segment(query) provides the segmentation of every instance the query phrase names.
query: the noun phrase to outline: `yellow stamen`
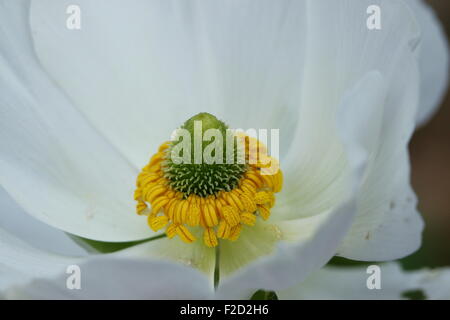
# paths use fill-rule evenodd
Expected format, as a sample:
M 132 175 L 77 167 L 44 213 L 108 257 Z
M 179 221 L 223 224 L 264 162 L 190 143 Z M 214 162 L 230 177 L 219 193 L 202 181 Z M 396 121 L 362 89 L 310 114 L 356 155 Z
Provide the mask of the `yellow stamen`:
M 231 227 L 229 225 L 226 221 L 221 221 L 218 227 L 217 231 L 217 235 L 219 238 L 226 239 L 229 237 L 231 231 Z
M 204 243 L 209 247 L 214 247 L 218 245 L 218 240 L 214 231 L 212 228 L 207 228 L 204 233 Z
M 258 210 L 260 214 L 263 219 L 264 220 L 268 220 L 270 216 L 270 209 L 268 207 L 264 206 L 258 206 Z
M 162 216 L 154 217 L 149 216 L 148 221 L 148 223 L 151 229 L 156 232 L 157 231 L 163 228 L 167 225 L 169 221 L 167 217 L 166 216 Z
M 202 207 L 203 215 L 205 222 L 208 227 L 212 227 L 217 225 L 218 223 L 218 219 L 217 214 L 214 207 L 210 204 L 209 203 L 205 203 Z
M 257 189 L 254 185 L 253 183 L 249 182 L 249 180 L 247 180 L 242 183 L 241 187 L 243 190 L 245 192 L 251 195 L 253 195 L 255 194 Z
M 203 243 L 209 247 L 219 246 L 219 239 L 233 241 L 238 239 L 243 229 L 242 225 L 255 226 L 258 216 L 264 220 L 268 220 L 275 201 L 274 193 L 281 191 L 283 180 L 283 176 L 280 170 L 269 175 L 262 174 L 261 168 L 266 166 L 259 163 L 247 165 L 246 170 L 235 187 L 229 191 L 221 190 L 215 194 L 207 196 L 195 194 L 186 194 L 172 188 L 164 173 L 167 152 L 171 144 L 166 142 L 160 146 L 158 151 L 151 159 L 138 176 L 136 183 L 137 188 L 134 194 L 137 214 L 148 215 L 148 225 L 152 230 L 157 231 L 166 228 L 166 234 L 169 239 L 178 235 L 183 242 L 191 243 L 197 240 L 191 231 L 203 229 Z M 269 160 L 277 161 L 272 158 L 268 159 L 262 157 L 265 163 Z M 250 159 L 247 154 L 246 159 Z
M 175 224 L 171 224 L 167 227 L 166 232 L 166 234 L 169 239 L 173 238 L 177 233 L 177 226 Z
M 233 227 L 240 223 L 240 219 L 239 212 L 235 207 L 231 206 L 226 206 L 222 208 L 222 214 L 225 220 L 229 225 Z
M 151 191 L 146 194 L 146 201 L 151 203 L 156 197 L 164 193 L 167 189 L 166 187 L 161 185 L 157 185 L 157 186 L 151 189 Z
M 251 226 L 255 225 L 256 221 L 256 216 L 254 214 L 247 212 L 245 212 L 241 214 L 241 222 L 244 224 Z
M 273 194 L 266 191 L 259 191 L 261 192 L 257 192 L 254 199 L 256 204 L 266 204 L 271 202 L 273 197 Z
M 191 243 L 195 241 L 195 237 L 192 234 L 185 226 L 181 225 L 179 225 L 178 227 L 177 225 L 176 231 L 177 233 L 183 241 L 187 243 Z
M 263 183 L 263 182 L 262 178 L 255 173 L 253 172 L 247 172 L 245 176 L 254 184 L 256 188 L 258 188 L 262 187 Z
M 146 209 L 148 208 L 145 202 L 138 201 L 138 204 L 136 206 L 136 210 L 137 214 L 143 214 Z
M 244 204 L 244 208 L 246 212 L 254 212 L 256 209 L 256 204 L 254 200 L 251 195 L 245 192 L 244 192 L 240 195 L 242 203 Z
M 274 183 L 273 176 L 271 175 L 262 175 L 262 178 L 267 186 L 270 188 L 274 189 Z
M 174 198 L 167 204 L 167 215 L 170 220 L 174 221 L 174 211 L 177 206 L 179 202 L 178 200 Z
M 239 237 L 242 229 L 242 225 L 240 224 L 238 224 L 238 225 L 232 228 L 229 235 L 228 240 L 232 241 L 236 241 Z
M 164 143 L 159 147 L 158 152 L 162 152 L 169 148 L 170 144 L 170 142 L 166 142 Z
M 228 203 L 241 211 L 245 210 L 245 208 L 244 206 L 237 195 L 234 193 L 234 189 L 233 191 L 229 192 L 226 194 L 225 195 L 226 200 L 227 198 Z
M 201 212 L 199 207 L 197 203 L 191 203 L 188 214 L 188 218 L 187 222 L 189 226 L 193 227 L 198 226 L 200 222 L 200 218 Z
M 189 205 L 188 201 L 186 200 L 182 200 L 180 201 L 179 201 L 174 210 L 174 222 L 177 223 L 181 224 L 186 222 L 185 220 Z
M 159 197 L 161 198 L 157 198 L 152 205 L 152 214 L 157 214 L 170 200 L 169 198 L 165 197 Z

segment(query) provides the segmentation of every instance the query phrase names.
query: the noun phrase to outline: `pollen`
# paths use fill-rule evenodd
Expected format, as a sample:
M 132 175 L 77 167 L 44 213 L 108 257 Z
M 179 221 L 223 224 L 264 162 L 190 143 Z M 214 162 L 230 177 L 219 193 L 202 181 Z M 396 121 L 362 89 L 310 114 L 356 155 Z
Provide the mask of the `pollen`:
M 138 175 L 134 197 L 137 203 L 136 210 L 138 215 L 146 215 L 149 228 L 156 232 L 164 229 L 168 238 L 178 237 L 186 243 L 201 241 L 208 247 L 217 247 L 221 241 L 236 241 L 245 230 L 242 226 L 252 227 L 258 219 L 266 220 L 270 218 L 271 210 L 275 203 L 275 194 L 282 190 L 283 176 L 276 160 L 268 155 L 265 146 L 256 139 L 240 133 L 234 133 L 233 138 L 240 138 L 243 143 L 243 161 L 237 161 L 238 157 L 231 158 L 237 163 L 221 161 L 213 163 L 175 163 L 172 152 L 178 143 L 174 140 L 162 143 L 158 150 Z M 182 127 L 192 134 L 194 130 L 193 121 L 201 121 L 204 130 L 213 128 L 224 134 L 227 126 L 212 115 L 202 113 L 190 119 Z M 225 160 L 230 151 L 237 152 L 236 146 L 231 148 L 221 141 L 217 145 L 216 154 L 212 153 L 216 160 Z M 221 148 L 226 151 L 223 157 L 218 156 L 217 150 Z M 208 146 L 202 141 L 200 148 L 203 152 Z M 266 170 L 271 164 L 276 164 L 276 170 Z M 186 159 L 193 160 L 190 154 Z

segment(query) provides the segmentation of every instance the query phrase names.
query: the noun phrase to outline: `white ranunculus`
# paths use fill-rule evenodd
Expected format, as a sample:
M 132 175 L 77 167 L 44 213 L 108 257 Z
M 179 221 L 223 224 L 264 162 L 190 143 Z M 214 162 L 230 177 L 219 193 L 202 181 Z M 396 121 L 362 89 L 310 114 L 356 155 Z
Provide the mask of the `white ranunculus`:
M 433 18 L 421 4 L 393 0 L 287 1 L 257 0 L 200 1 L 136 0 L 126 4 L 118 0 L 77 1 L 82 11 L 82 30 L 65 29 L 66 9 L 72 1 L 0 1 L 0 183 L 7 193 L 0 200 L 10 203 L 9 195 L 30 217 L 21 223 L 11 223 L 19 209 L 9 209 L 0 221 L 0 289 L 5 297 L 164 298 L 247 298 L 256 290 L 286 290 L 324 265 L 334 254 L 357 260 L 381 261 L 402 258 L 420 247 L 423 222 L 416 209 L 416 197 L 410 187 L 407 145 L 416 124 L 430 114 L 443 90 L 441 86 L 426 96 L 423 92 L 433 78 L 443 82 L 448 55 Z M 136 177 L 150 155 L 185 119 L 205 110 L 239 128 L 281 128 L 281 166 L 286 178 L 270 219 L 244 231 L 238 242 L 221 244 L 219 261 L 214 251 L 198 242 L 189 245 L 168 237 L 150 241 L 111 254 L 71 257 L 73 250 L 62 255 L 32 248 L 22 240 L 34 242 L 33 234 L 12 236 L 28 219 L 37 219 L 57 229 L 80 237 L 107 242 L 139 241 L 154 236 L 143 217 L 134 214 L 133 190 Z M 83 290 L 70 292 L 65 288 L 66 266 L 77 263 L 83 271 Z M 366 7 L 375 4 L 382 8 L 382 30 L 366 29 Z M 421 29 L 428 47 L 438 43 L 439 59 L 429 60 L 429 50 L 420 50 Z M 220 284 L 214 290 L 214 269 L 219 270 Z M 41 236 L 39 244 L 47 246 Z

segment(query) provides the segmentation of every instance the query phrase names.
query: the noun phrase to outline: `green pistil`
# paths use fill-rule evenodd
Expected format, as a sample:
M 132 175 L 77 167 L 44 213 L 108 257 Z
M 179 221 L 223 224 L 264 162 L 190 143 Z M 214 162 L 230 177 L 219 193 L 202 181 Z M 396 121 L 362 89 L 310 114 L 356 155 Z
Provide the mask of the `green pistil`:
M 194 194 L 203 197 L 214 195 L 221 191 L 229 191 L 237 187 L 239 181 L 247 169 L 247 165 L 238 163 L 237 162 L 236 140 L 233 136 L 233 141 L 232 148 L 228 147 L 226 142 L 228 126 L 214 116 L 208 113 L 200 113 L 186 121 L 180 128 L 189 131 L 191 138 L 191 150 L 190 163 L 174 163 L 171 157 L 171 153 L 174 147 L 183 142 L 180 136 L 175 137 L 172 144 L 166 151 L 166 160 L 163 169 L 166 177 L 169 181 L 170 186 L 175 190 L 183 193 L 185 197 Z M 222 161 L 210 164 L 203 161 L 196 163 L 194 155 L 195 135 L 202 137 L 208 129 L 218 129 L 223 137 L 221 146 L 220 141 L 216 141 L 213 137 L 212 141 L 202 141 L 201 146 L 202 156 L 205 149 L 208 145 L 210 151 L 212 146 L 223 151 L 222 156 L 217 155 Z M 227 163 L 227 155 L 232 151 L 233 163 Z M 201 132 L 198 131 L 198 125 L 201 121 Z M 195 126 L 197 120 L 197 130 L 195 132 Z M 211 153 L 215 157 L 215 150 Z

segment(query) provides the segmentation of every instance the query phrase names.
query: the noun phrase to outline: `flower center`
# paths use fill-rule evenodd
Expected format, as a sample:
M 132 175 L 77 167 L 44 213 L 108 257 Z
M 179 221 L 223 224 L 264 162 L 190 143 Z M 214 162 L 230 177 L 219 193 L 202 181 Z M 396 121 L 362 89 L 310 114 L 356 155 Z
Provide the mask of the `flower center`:
M 169 184 L 173 189 L 182 193 L 187 197 L 193 194 L 203 197 L 214 195 L 221 191 L 231 191 L 237 186 L 239 181 L 247 170 L 247 166 L 244 161 L 238 162 L 236 143 L 237 142 L 233 133 L 227 131 L 228 127 L 224 123 L 208 113 L 201 113 L 186 121 L 182 127 L 175 133 L 174 142 L 166 150 L 166 162 L 162 169 Z M 205 135 L 211 136 L 212 142 L 204 141 Z M 227 143 L 227 138 L 232 139 L 231 143 Z M 230 160 L 227 164 L 227 156 Z M 184 160 L 176 162 L 182 158 Z M 179 150 L 181 155 L 177 154 Z M 183 141 L 179 141 L 182 137 Z
M 168 238 L 179 236 L 184 242 L 191 243 L 195 241 L 194 231 L 201 230 L 203 234 L 203 243 L 209 247 L 216 247 L 219 243 L 219 239 L 234 241 L 238 239 L 244 225 L 253 226 L 259 216 L 266 221 L 275 202 L 275 194 L 281 190 L 283 178 L 277 160 L 267 155 L 267 150 L 259 141 L 246 135 L 233 132 L 221 121 L 208 113 L 200 113 L 187 121 L 176 131 L 172 141 L 163 143 L 138 176 L 135 197 L 137 214 L 147 215 L 150 228 L 155 231 L 165 228 Z M 276 170 L 266 170 L 275 163 Z

